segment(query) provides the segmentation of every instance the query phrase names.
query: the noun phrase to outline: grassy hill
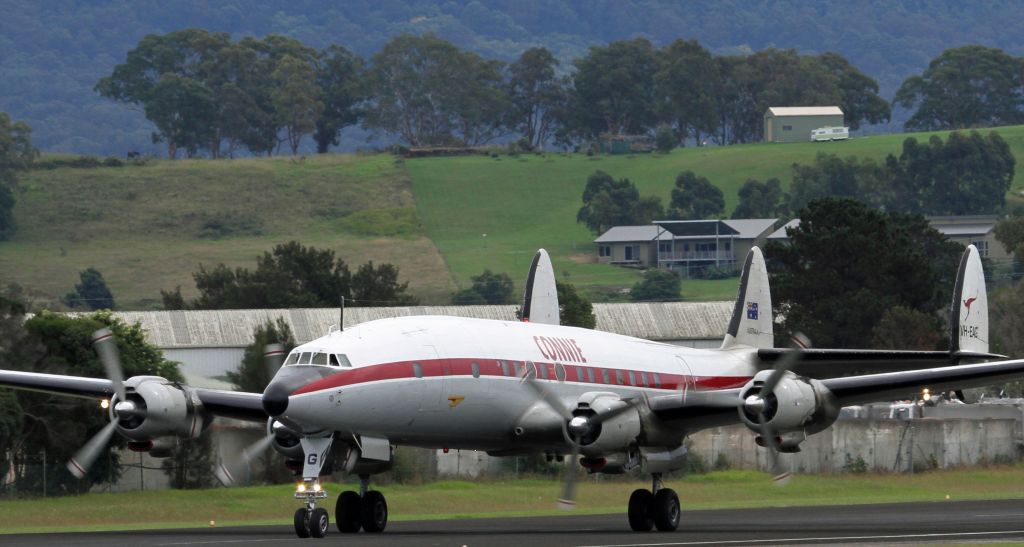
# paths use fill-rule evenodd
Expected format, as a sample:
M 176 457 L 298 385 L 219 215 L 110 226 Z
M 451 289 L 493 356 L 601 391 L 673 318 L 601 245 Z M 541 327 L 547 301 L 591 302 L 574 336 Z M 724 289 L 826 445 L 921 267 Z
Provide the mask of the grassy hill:
M 426 303 L 444 303 L 457 288 L 468 286 L 470 277 L 486 269 L 508 273 L 520 284 L 537 247 L 550 250 L 557 274 L 600 298 L 637 281 L 639 271 L 597 264 L 593 235 L 574 221 L 587 175 L 599 169 L 635 182 L 643 195 L 660 195 L 666 204 L 677 173 L 688 169 L 707 177 L 724 191 L 728 213 L 736 206 L 738 188 L 746 179 L 778 177 L 788 186 L 792 163 L 810 163 L 818 152 L 879 158 L 898 152 L 906 135 L 865 137 L 837 143 L 761 144 L 676 150 L 667 155 L 593 156 L 566 154 L 445 157 L 400 161 L 389 155 L 326 155 L 302 159 L 287 157 L 216 161 L 204 160 L 153 161 L 141 166 L 38 169 L 21 176 L 15 212 L 20 232 L 11 240 L 0 244 L 0 284 L 20 283 L 37 302 L 56 301 L 78 281 L 78 272 L 92 265 L 102 272 L 122 309 L 159 307 L 159 290 L 181 285 L 185 296 L 195 295 L 191 274 L 200 263 L 253 267 L 256 256 L 278 243 L 296 239 L 307 245 L 333 249 L 351 265 L 372 261 L 396 263 L 412 291 Z M 735 280 L 684 282 L 685 298 L 730 299 L 735 295 Z M 1019 159 L 1024 157 L 1024 126 L 998 129 Z

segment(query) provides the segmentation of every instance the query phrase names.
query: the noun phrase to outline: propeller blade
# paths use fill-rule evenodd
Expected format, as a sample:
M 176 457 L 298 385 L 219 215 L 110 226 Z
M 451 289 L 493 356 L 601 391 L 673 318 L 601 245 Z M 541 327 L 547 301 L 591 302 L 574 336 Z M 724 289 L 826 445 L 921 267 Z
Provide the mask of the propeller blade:
M 283 364 L 286 356 L 285 347 L 279 343 L 273 343 L 265 346 L 264 359 L 270 378 L 274 377 Z
M 84 446 L 77 451 L 67 463 L 67 469 L 77 478 L 82 479 L 96 460 L 100 454 L 110 441 L 116 429 L 116 422 L 112 421 L 91 438 Z
M 639 406 L 645 399 L 638 397 L 626 399 L 620 399 L 626 404 L 603 413 L 599 413 L 594 415 L 589 418 L 595 425 L 610 420 Z
M 222 460 L 215 470 L 215 475 L 222 485 L 227 486 L 234 486 L 239 484 L 238 479 L 244 471 L 248 469 L 252 462 L 271 446 L 274 438 L 272 434 L 265 436 L 243 449 L 240 459 L 229 464 Z
M 543 401 L 548 406 L 556 413 L 561 416 L 567 421 L 573 418 L 571 411 L 559 398 L 545 388 L 538 382 L 532 369 L 528 368 L 521 380 L 520 383 L 532 390 L 539 400 Z
M 93 333 L 93 343 L 98 353 L 108 378 L 112 382 L 115 393 L 119 400 L 125 400 L 124 378 L 114 335 L 110 329 L 106 328 L 102 328 Z
M 806 336 L 799 332 L 794 334 L 791 340 L 791 351 L 786 354 L 776 364 L 772 373 L 762 386 L 761 393 L 771 393 L 787 372 L 801 359 L 803 350 L 810 347 L 810 341 Z
M 558 500 L 558 508 L 565 510 L 571 510 L 576 508 L 576 485 L 578 472 L 580 447 L 578 443 L 574 443 L 572 452 L 566 468 L 563 484 L 563 490 L 561 496 Z

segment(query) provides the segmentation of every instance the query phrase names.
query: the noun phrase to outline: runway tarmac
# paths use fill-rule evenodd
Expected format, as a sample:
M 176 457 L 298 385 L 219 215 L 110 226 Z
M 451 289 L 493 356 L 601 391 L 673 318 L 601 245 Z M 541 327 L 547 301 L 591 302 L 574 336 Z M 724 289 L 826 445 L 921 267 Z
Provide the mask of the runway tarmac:
M 515 546 L 631 546 L 742 545 L 900 544 L 1024 542 L 1024 499 L 1016 500 L 917 503 L 751 509 L 684 511 L 677 533 L 634 533 L 629 531 L 625 515 L 574 515 L 570 516 L 391 522 L 384 534 L 339 534 L 333 524 L 329 536 L 321 540 L 296 538 L 290 526 L 269 526 L 62 534 L 0 535 L 0 545 L 165 546 L 301 543 L 364 545 Z

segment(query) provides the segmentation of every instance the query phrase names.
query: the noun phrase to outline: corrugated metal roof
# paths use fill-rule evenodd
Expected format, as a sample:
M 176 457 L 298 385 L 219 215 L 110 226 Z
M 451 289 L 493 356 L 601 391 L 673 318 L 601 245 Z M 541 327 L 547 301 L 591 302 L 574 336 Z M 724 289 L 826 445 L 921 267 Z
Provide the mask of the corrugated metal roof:
M 947 236 L 972 235 L 986 235 L 994 230 L 994 224 L 958 224 L 946 225 L 933 223 L 932 226 L 934 229 Z
M 609 229 L 593 241 L 596 243 L 613 243 L 620 242 L 651 241 L 659 237 L 659 230 L 658 226 L 652 225 L 645 225 L 641 226 L 616 226 Z M 670 239 L 672 234 L 662 232 L 660 239 Z
M 244 347 L 252 342 L 252 334 L 257 326 L 282 317 L 290 326 L 298 342 L 303 343 L 325 335 L 331 326 L 338 323 L 339 310 L 335 308 L 319 309 L 116 312 L 117 316 L 130 323 L 138 322 L 145 331 L 150 342 L 162 348 L 213 347 Z M 653 340 L 716 339 L 723 337 L 732 311 L 733 302 L 675 302 L 671 303 L 601 303 L 593 304 L 598 330 Z M 498 305 L 494 306 L 434 306 L 367 308 L 346 308 L 345 313 L 345 327 L 373 320 L 414 315 L 440 315 L 514 321 L 518 305 Z
M 736 238 L 750 239 L 754 239 L 762 235 L 765 231 L 769 229 L 777 222 L 778 218 L 770 218 L 768 219 L 727 219 L 722 221 L 727 224 L 739 232 Z
M 798 227 L 800 223 L 800 219 L 793 219 L 778 229 L 768 236 L 768 239 L 772 240 L 779 239 L 788 239 L 787 229 L 792 228 Z
M 833 115 L 843 115 L 841 108 L 837 106 L 803 106 L 801 107 L 769 107 L 768 112 L 774 116 L 810 116 Z

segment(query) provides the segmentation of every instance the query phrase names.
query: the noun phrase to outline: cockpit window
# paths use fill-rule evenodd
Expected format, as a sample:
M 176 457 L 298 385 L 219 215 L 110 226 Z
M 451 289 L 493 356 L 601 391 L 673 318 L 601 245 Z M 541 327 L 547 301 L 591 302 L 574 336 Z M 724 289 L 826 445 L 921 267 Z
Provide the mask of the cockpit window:
M 310 364 L 317 365 L 328 365 L 328 357 L 326 353 L 316 352 L 318 353 L 314 353 Z
M 352 365 L 346 355 L 342 354 L 336 354 L 336 357 L 341 367 L 346 368 L 352 368 Z
M 293 352 L 291 353 L 290 353 L 285 363 L 285 365 L 293 365 L 297 363 L 299 357 L 299 353 L 297 352 Z
M 309 364 L 312 353 L 310 352 L 303 352 L 300 356 L 298 363 L 299 364 Z

